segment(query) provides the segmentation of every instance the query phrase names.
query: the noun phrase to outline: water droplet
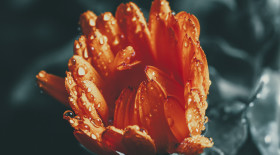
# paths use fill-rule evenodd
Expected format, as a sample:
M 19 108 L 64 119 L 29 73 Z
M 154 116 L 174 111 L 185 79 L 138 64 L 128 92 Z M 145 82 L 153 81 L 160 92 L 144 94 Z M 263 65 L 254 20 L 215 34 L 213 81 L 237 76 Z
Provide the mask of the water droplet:
M 91 26 L 95 26 L 96 24 L 94 19 L 90 19 L 89 22 L 90 27 Z
M 85 74 L 85 69 L 83 67 L 79 67 L 78 70 L 78 75 L 80 76 L 84 76 Z
M 94 36 L 92 34 L 90 37 L 90 40 L 93 40 L 94 38 Z
M 106 13 L 105 13 L 103 17 L 104 22 L 105 21 L 109 21 L 111 17 L 110 14 Z
M 176 15 L 176 12 L 174 11 L 172 11 L 172 15 Z
M 64 112 L 63 117 L 65 119 L 69 119 L 69 117 L 72 118 L 74 118 L 74 113 L 70 110 L 68 110 Z
M 116 24 L 116 21 L 114 20 L 113 19 L 111 23 L 112 25 Z
M 88 53 L 85 47 L 84 54 L 84 58 L 86 58 L 86 60 L 89 56 L 88 57 Z
M 87 92 L 91 92 L 91 88 L 89 88 L 88 87 Z
M 46 72 L 44 71 L 40 71 L 39 73 L 39 77 L 44 78 L 46 74 Z
M 93 111 L 92 110 L 92 107 L 89 107 L 89 112 Z
M 188 43 L 187 45 L 187 42 L 184 42 L 184 47 L 187 47 Z
M 98 138 L 93 134 L 91 134 L 91 138 L 95 140 Z
M 91 50 L 94 51 L 96 49 L 93 47 L 91 47 Z
M 134 17 L 133 16 L 132 21 L 136 21 L 136 17 Z
M 75 65 L 76 64 L 76 60 L 73 58 L 72 57 L 71 64 L 71 65 Z
M 102 46 L 104 43 L 104 41 L 102 37 L 101 37 L 99 41 L 99 42 Z
M 163 5 L 164 5 L 165 2 L 163 1 L 162 0 L 160 4 Z
M 98 118 L 96 119 L 94 119 L 91 121 L 92 123 L 95 127 L 99 127 L 102 126 L 102 121 Z
M 69 97 L 69 101 L 72 102 L 75 100 L 71 97 Z
M 69 121 L 70 124 L 74 124 L 74 122 L 71 118 Z
M 100 101 L 97 106 L 97 108 L 100 108 L 101 104 Z
M 129 12 L 131 11 L 131 8 L 129 7 L 127 7 L 126 11 Z
M 78 49 L 80 48 L 80 45 L 78 44 L 76 44 L 75 48 Z

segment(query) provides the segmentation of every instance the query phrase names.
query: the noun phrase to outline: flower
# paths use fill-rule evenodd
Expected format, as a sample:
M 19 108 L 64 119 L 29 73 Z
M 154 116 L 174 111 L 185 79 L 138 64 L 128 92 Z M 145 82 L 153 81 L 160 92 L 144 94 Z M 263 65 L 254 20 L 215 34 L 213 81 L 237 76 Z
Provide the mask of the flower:
M 64 114 L 64 119 L 68 120 L 71 125 L 75 130 L 74 134 L 78 141 L 91 151 L 100 154 L 114 154 L 118 151 L 127 154 L 144 154 L 167 153 L 200 154 L 204 148 L 213 146 L 212 140 L 201 135 L 207 121 L 205 114 L 207 107 L 206 100 L 210 84 L 207 61 L 199 42 L 200 26 L 196 17 L 183 11 L 175 15 L 171 12 L 169 4 L 166 0 L 155 0 L 152 4 L 148 25 L 142 13 L 135 3 L 120 4 L 114 17 L 109 11 L 97 17 L 93 12 L 87 11 L 80 16 L 80 23 L 83 34 L 74 43 L 74 55 L 69 61 L 65 79 L 42 71 L 37 76 L 39 86 L 48 93 L 66 105 L 71 107 L 74 112 L 67 110 Z

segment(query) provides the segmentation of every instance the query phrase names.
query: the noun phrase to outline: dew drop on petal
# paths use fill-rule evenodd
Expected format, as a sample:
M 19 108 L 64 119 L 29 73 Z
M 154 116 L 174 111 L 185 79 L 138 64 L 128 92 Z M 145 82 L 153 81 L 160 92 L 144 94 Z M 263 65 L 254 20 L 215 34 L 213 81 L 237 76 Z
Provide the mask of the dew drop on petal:
M 85 69 L 83 67 L 79 67 L 78 70 L 78 75 L 80 76 L 84 76 L 85 74 Z
M 94 20 L 92 19 L 90 19 L 89 24 L 91 26 L 95 26 L 96 24 Z
M 102 46 L 104 43 L 104 42 L 103 38 L 100 38 L 99 42 Z
M 75 48 L 78 49 L 80 48 L 80 45 L 78 44 L 76 44 Z
M 111 17 L 110 16 L 109 14 L 104 14 L 103 19 L 105 21 L 109 21 Z
M 95 140 L 97 139 L 96 135 L 92 134 L 91 133 L 91 138 Z

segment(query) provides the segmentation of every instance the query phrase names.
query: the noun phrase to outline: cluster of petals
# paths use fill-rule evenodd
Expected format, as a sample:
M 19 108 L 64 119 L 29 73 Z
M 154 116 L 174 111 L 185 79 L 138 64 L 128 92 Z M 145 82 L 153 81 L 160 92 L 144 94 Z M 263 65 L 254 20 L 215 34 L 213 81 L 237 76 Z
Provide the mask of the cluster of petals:
M 92 11 L 87 11 L 80 16 L 80 24 L 83 35 L 74 42 L 74 54 L 68 63 L 68 70 L 64 78 L 41 71 L 37 76 L 39 86 L 48 93 L 73 110 L 67 110 L 63 116 L 71 125 L 74 129 L 74 134 L 77 140 L 89 150 L 98 154 L 117 154 L 117 151 L 127 154 L 145 154 L 168 153 L 197 154 L 202 153 L 204 148 L 213 146 L 212 140 L 202 135 L 207 119 L 205 112 L 207 108 L 207 97 L 210 84 L 207 60 L 199 42 L 200 26 L 197 18 L 193 15 L 183 12 L 173 14 L 166 0 L 155 0 L 152 4 L 148 23 L 136 4 L 131 2 L 119 5 L 114 16 L 110 11 L 97 16 Z

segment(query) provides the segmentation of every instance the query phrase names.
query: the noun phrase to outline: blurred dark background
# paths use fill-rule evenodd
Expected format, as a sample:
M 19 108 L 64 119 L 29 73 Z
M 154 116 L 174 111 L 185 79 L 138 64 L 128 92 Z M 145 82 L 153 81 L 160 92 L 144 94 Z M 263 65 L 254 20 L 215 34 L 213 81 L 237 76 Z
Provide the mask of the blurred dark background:
M 65 107 L 41 91 L 36 84 L 35 75 L 42 69 L 54 74 L 63 76 L 67 67 L 67 62 L 73 53 L 72 49 L 74 40 L 80 35 L 78 22 L 80 14 L 87 10 L 91 10 L 98 14 L 109 11 L 114 12 L 119 4 L 128 0 L 59 0 L 3 0 L 0 7 L 0 16 L 1 22 L 0 26 L 1 62 L 2 69 L 1 78 L 2 83 L 1 96 L 4 100 L 0 105 L 2 118 L 1 125 L 1 152 L 5 154 L 90 154 L 81 147 L 72 134 L 73 130 L 68 123 L 62 117 Z M 201 43 L 208 59 L 213 84 L 209 96 L 209 106 L 214 108 L 218 107 L 215 103 L 236 99 L 246 105 L 257 78 L 263 69 L 268 67 L 274 70 L 279 70 L 280 64 L 280 40 L 280 0 L 178 0 L 169 2 L 174 12 L 185 11 L 195 14 L 199 19 L 201 26 Z M 252 140 L 250 133 L 246 132 L 246 136 L 242 143 L 234 150 L 234 154 L 260 154 L 255 144 Z M 140 8 L 148 18 L 151 1 L 133 0 Z M 231 93 L 226 93 L 218 89 L 222 89 L 222 86 L 230 87 Z M 245 131 L 249 128 L 247 122 Z

